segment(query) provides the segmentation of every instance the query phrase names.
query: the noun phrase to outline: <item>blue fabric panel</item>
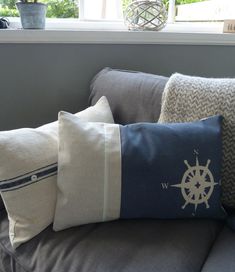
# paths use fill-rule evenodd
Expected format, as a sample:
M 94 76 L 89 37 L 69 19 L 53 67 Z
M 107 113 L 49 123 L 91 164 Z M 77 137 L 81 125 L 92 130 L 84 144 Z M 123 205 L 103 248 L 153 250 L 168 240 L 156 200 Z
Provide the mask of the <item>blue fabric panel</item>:
M 0 191 L 10 191 L 24 187 L 49 177 L 52 176 L 57 175 L 57 167 L 58 169 L 57 163 L 53 163 L 55 164 L 48 165 L 42 168 L 26 173 L 25 174 L 8 180 L 4 180 L 0 181 Z
M 221 128 L 222 116 L 215 116 L 204 120 L 190 123 L 179 123 L 163 124 L 145 123 L 120 126 L 122 155 L 122 180 L 121 207 L 120 218 L 173 218 L 202 217 L 223 218 L 225 214 L 220 202 L 220 195 L 221 191 L 220 178 L 222 150 L 221 137 Z

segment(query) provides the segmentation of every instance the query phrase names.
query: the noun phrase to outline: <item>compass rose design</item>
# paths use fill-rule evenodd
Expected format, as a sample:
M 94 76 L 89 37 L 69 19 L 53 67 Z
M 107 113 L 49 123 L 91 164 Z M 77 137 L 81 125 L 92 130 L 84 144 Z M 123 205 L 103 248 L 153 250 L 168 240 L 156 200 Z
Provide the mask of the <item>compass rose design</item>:
M 208 158 L 206 166 L 199 165 L 198 157 L 196 155 L 196 165 L 191 167 L 186 159 L 184 162 L 188 168 L 184 174 L 181 183 L 170 186 L 180 188 L 185 202 L 181 209 L 185 209 L 188 204 L 194 204 L 195 210 L 196 211 L 199 204 L 205 203 L 207 209 L 209 207 L 208 200 L 209 200 L 214 190 L 214 186 L 218 184 L 214 182 L 214 179 L 212 174 L 208 167 L 211 161 Z

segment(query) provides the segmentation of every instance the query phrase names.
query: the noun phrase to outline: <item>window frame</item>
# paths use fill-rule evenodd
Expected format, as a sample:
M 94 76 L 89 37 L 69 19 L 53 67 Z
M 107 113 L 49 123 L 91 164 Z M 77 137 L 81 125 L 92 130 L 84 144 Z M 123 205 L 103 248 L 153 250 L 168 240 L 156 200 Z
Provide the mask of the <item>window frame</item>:
M 168 23 L 175 23 L 175 19 L 176 9 L 175 0 L 169 0 L 168 16 Z
M 20 19 L 16 17 L 10 18 L 12 28 L 8 30 L 0 30 L 0 43 L 79 43 L 130 44 L 181 44 L 204 45 L 235 45 L 235 35 L 233 34 L 223 33 L 223 23 L 188 23 L 184 22 L 182 23 L 174 22 L 175 14 L 175 0 L 171 0 L 171 13 L 168 19 L 168 23 L 166 27 L 160 31 L 128 31 L 122 20 L 113 21 L 103 20 L 95 20 L 75 19 L 55 19 L 47 18 L 45 30 L 22 30 L 21 28 Z

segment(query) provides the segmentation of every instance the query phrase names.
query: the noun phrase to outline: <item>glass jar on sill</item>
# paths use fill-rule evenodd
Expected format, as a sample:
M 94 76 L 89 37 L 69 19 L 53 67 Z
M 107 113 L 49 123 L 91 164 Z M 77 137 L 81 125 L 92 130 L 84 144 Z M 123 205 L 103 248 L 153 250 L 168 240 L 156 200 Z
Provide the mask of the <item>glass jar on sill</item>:
M 163 2 L 163 0 L 135 0 L 130 4 L 129 4 L 124 13 L 124 20 L 129 30 L 149 30 L 156 31 L 160 30 L 166 25 L 167 19 L 167 11 L 165 6 Z

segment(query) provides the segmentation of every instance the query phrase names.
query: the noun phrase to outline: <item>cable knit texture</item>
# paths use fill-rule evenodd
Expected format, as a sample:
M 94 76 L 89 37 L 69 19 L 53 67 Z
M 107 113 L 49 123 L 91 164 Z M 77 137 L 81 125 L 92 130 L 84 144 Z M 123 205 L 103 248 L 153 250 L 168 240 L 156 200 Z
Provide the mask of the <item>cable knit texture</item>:
M 208 78 L 194 77 L 177 74 L 173 74 L 169 80 L 165 88 L 162 99 L 162 107 L 159 122 L 163 123 L 168 122 L 188 122 L 219 114 L 224 117 L 223 124 L 223 154 L 222 177 L 222 187 L 223 191 L 222 198 L 222 202 L 227 206 L 235 208 L 235 79 L 220 79 Z

